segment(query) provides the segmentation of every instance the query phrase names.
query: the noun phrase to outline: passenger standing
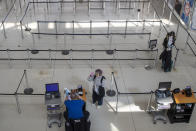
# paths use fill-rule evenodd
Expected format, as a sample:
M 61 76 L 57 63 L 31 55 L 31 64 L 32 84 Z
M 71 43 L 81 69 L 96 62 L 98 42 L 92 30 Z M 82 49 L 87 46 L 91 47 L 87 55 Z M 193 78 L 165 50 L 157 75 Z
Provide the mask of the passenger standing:
M 162 59 L 162 67 L 164 70 L 164 72 L 170 72 L 172 68 L 173 61 L 172 60 L 172 49 L 174 45 L 175 47 L 175 39 L 176 41 L 175 37 L 175 33 L 173 31 L 169 33 L 168 33 L 165 39 L 164 38 L 163 47 L 164 49 L 162 53 L 161 54 L 159 59 Z
M 92 101 L 93 105 L 96 105 L 96 101 L 97 103 L 97 108 L 101 108 L 100 107 L 103 103 L 103 98 L 105 95 L 105 80 L 106 78 L 102 75 L 103 73 L 101 69 L 97 69 L 96 68 L 95 73 L 91 73 L 88 78 L 88 81 L 93 81 L 93 88 Z

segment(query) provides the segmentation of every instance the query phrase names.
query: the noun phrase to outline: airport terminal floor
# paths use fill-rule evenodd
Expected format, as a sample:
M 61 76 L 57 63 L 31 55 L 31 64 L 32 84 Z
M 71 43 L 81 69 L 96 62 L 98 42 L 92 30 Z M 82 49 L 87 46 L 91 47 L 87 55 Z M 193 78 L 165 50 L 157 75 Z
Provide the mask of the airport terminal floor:
M 50 128 L 48 125 L 48 106 L 46 103 L 46 84 L 54 83 L 58 83 L 60 97 L 59 110 L 62 114 L 66 109 L 64 102 L 65 98 L 64 93 L 65 88 L 70 89 L 77 89 L 78 85 L 82 85 L 85 90 L 85 103 L 86 109 L 90 114 L 89 119 L 91 123 L 90 130 L 93 131 L 196 131 L 196 112 L 194 108 L 196 87 L 196 45 L 195 40 L 196 36 L 195 32 L 185 28 L 175 12 L 162 0 L 129 0 L 125 1 L 111 0 L 78 0 L 0 0 L 0 18 L 2 22 L 0 26 L 0 124 L 0 131 L 65 131 L 65 120 L 62 115 L 60 128 L 55 122 Z M 178 103 L 176 94 L 169 92 L 173 103 L 170 107 L 158 110 L 159 102 L 156 94 L 161 82 L 170 82 L 170 91 L 179 88 L 182 92 L 186 87 L 191 87 L 193 100 L 192 102 Z M 97 69 L 101 69 L 105 78 L 105 95 L 102 106 L 98 108 L 92 104 L 93 83 L 88 81 L 89 75 Z M 168 32 L 174 31 L 176 36 L 175 46 L 171 47 L 172 53 L 172 67 L 171 71 L 163 71 L 162 62 L 159 57 L 163 50 L 163 42 Z M 188 115 L 191 116 L 189 122 L 171 122 L 171 114 L 166 113 L 166 122 L 161 120 L 154 121 L 154 111 L 173 111 L 172 108 L 176 109 L 176 114 L 175 119 L 180 119 L 183 121 Z M 115 96 L 109 96 L 107 92 L 109 90 L 115 91 Z M 25 92 L 27 88 L 32 89 L 30 94 Z M 184 110 L 190 110 L 190 106 L 192 109 L 190 114 Z M 156 42 L 154 46 L 152 42 Z

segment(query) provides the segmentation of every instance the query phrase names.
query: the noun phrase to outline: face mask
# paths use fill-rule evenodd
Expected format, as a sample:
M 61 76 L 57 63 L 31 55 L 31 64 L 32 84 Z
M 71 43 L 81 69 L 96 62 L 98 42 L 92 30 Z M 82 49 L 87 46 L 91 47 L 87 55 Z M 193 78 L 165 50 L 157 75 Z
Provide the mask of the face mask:
M 173 42 L 173 36 L 170 36 L 168 42 L 168 46 L 171 46 Z

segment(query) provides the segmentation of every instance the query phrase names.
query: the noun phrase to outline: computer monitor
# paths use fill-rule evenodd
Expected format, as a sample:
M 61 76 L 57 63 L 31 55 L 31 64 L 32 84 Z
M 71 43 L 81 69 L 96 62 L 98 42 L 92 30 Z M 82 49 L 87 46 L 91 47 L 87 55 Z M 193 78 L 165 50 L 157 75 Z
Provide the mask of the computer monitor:
M 149 43 L 149 48 L 152 49 L 156 47 L 157 43 L 157 39 L 153 39 L 155 40 L 150 40 Z
M 171 86 L 172 82 L 159 82 L 159 88 L 157 89 L 165 89 L 170 90 L 171 88 Z
M 59 92 L 59 83 L 49 83 L 51 84 L 46 84 L 45 88 L 46 86 L 46 93 L 55 92 Z

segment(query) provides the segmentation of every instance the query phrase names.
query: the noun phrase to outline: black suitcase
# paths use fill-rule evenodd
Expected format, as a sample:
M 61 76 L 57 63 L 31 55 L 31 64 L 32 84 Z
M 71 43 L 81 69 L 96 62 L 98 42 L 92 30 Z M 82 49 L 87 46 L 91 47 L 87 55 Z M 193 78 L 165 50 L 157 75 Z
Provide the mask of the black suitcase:
M 89 121 L 86 121 L 85 124 L 85 131 L 90 131 L 90 128 L 91 124 L 90 119 Z
M 73 130 L 72 126 L 70 122 L 65 122 L 65 131 L 73 131 Z

